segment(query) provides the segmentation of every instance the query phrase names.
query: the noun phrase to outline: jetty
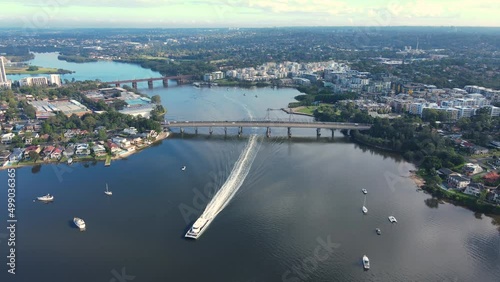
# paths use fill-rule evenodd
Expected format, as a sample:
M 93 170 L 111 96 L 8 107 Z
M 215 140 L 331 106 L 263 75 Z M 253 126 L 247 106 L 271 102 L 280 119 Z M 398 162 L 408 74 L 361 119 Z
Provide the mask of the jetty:
M 109 156 L 106 157 L 105 166 L 110 166 L 111 164 L 111 156 L 107 155 Z

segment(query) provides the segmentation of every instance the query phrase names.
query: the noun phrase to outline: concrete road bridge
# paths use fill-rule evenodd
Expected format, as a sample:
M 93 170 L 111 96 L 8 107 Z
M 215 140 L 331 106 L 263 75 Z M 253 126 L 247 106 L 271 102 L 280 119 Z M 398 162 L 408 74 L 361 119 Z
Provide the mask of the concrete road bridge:
M 214 127 L 223 128 L 226 135 L 227 133 L 227 128 L 238 128 L 238 135 L 243 134 L 243 128 L 266 128 L 266 134 L 269 138 L 271 135 L 271 128 L 288 128 L 288 137 L 292 137 L 291 130 L 293 128 L 313 128 L 317 130 L 317 134 L 319 137 L 321 133 L 321 129 L 326 129 L 331 130 L 333 138 L 334 130 L 367 130 L 371 128 L 370 124 L 347 123 L 337 122 L 327 122 L 305 121 L 295 121 L 286 119 L 288 120 L 246 120 L 224 121 L 167 121 L 163 123 L 163 128 L 180 128 L 181 133 L 183 133 L 185 128 L 195 128 L 195 133 L 198 133 L 198 128 L 209 128 L 209 133 L 212 134 Z

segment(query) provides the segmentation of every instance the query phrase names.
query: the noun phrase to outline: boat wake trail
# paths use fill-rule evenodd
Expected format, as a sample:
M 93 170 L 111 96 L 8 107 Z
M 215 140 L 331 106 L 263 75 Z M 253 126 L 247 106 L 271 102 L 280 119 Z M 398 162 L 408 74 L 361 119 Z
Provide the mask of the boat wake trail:
M 247 144 L 242 153 L 236 162 L 227 180 L 218 191 L 207 206 L 201 217 L 206 219 L 213 220 L 216 215 L 225 208 L 230 201 L 232 199 L 243 183 L 249 172 L 257 154 L 260 144 L 257 139 L 258 139 L 257 135 L 251 135 Z

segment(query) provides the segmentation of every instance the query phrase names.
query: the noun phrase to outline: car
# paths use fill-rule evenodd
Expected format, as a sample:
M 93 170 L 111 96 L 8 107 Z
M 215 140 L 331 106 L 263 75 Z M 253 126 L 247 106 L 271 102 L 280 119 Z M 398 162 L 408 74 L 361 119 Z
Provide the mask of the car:
M 360 124 L 356 123 L 353 125 L 357 126 Z
M 184 121 L 187 123 L 189 123 L 189 121 Z
M 232 122 L 232 124 L 235 124 L 235 122 Z

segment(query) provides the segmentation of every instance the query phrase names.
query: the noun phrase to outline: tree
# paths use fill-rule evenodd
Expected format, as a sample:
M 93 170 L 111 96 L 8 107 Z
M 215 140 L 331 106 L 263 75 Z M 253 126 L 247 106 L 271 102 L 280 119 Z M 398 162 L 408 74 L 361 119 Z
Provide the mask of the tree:
M 100 129 L 98 132 L 98 139 L 101 141 L 106 141 L 107 139 L 107 135 L 105 130 L 104 129 Z
M 38 153 L 34 151 L 31 151 L 27 154 L 29 155 L 29 159 L 33 161 L 34 162 L 36 162 L 38 160 L 39 156 L 39 154 Z
M 161 97 L 159 95 L 155 95 L 151 97 L 151 101 L 156 104 L 161 104 Z
M 27 71 L 37 71 L 40 69 L 36 66 L 29 66 L 27 69 Z

